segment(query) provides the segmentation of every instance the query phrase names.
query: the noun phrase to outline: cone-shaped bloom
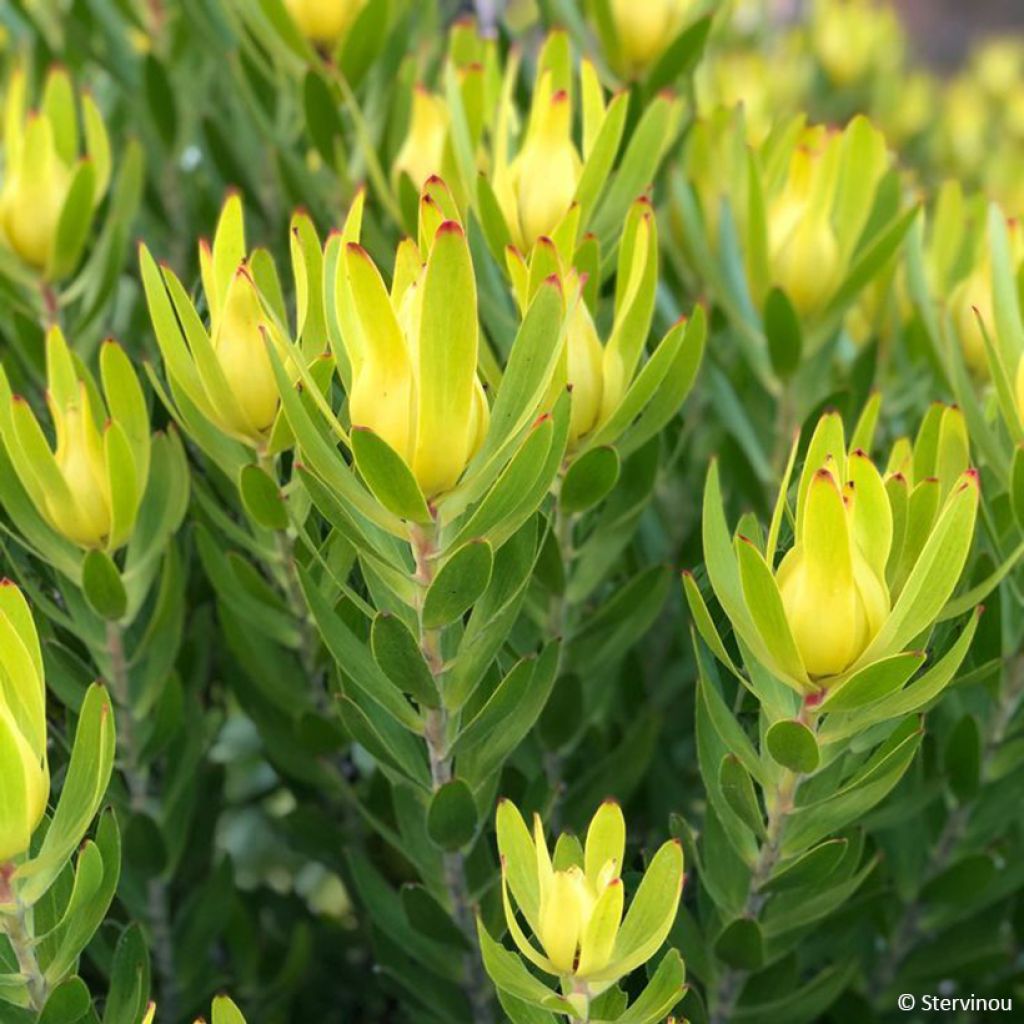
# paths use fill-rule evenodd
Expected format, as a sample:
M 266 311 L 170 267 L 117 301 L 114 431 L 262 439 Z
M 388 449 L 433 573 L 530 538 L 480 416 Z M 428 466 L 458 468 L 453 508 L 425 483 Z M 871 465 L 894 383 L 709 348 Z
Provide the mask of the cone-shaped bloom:
M 419 84 L 412 91 L 412 106 L 409 125 L 405 139 L 395 158 L 392 169 L 393 181 L 396 187 L 403 173 L 408 176 L 417 191 L 421 190 L 431 176 L 442 174 L 448 127 L 448 112 L 443 100 Z
M 652 66 L 667 48 L 698 6 L 695 0 L 647 0 L 639 4 L 632 0 L 610 0 L 609 9 L 614 32 L 617 70 L 627 78 L 641 75 Z
M 0 865 L 28 852 L 33 833 L 43 817 L 48 799 L 50 784 L 46 748 L 45 686 L 39 641 L 29 607 L 19 589 L 7 579 L 0 582 L 0 777 L 3 781 L 0 791 Z
M 838 171 L 838 149 L 826 144 L 823 149 L 799 148 L 793 153 L 785 186 L 771 205 L 769 213 L 770 254 L 774 282 L 784 290 L 799 314 L 810 315 L 821 309 L 839 282 L 841 267 L 839 244 L 831 219 L 831 207 Z
M 639 199 L 632 205 L 625 223 L 619 248 L 618 273 L 613 323 L 607 344 L 603 344 L 588 306 L 580 295 L 571 310 L 566 337 L 564 374 L 556 374 L 556 386 L 546 400 L 550 406 L 566 381 L 571 390 L 570 447 L 576 447 L 616 414 L 636 374 L 653 318 L 658 265 L 657 228 L 649 200 Z M 515 247 L 508 250 L 506 263 L 521 311 L 525 313 L 543 277 L 538 268 L 542 266 L 564 279 L 566 294 L 578 297 L 583 283 L 576 270 L 564 268 L 554 244 L 545 236 L 540 236 L 529 263 Z
M 801 692 L 830 690 L 879 660 L 901 653 L 932 626 L 955 588 L 972 544 L 979 494 L 977 473 L 967 467 L 967 440 L 960 411 L 937 406 L 925 418 L 916 444 L 900 443 L 884 477 L 862 450 L 847 451 L 841 418 L 835 412 L 822 417 L 810 441 L 797 492 L 794 544 L 775 569 L 776 546 L 787 503 L 788 471 L 782 486 L 767 541 L 763 546 L 740 534 L 731 539 L 722 508 L 716 465 L 712 465 L 705 494 L 703 524 L 705 559 L 714 591 L 745 645 L 776 677 Z
M 552 89 L 552 73 L 546 72 L 539 80 L 532 104 L 529 125 L 522 147 L 510 164 L 495 168 L 494 189 L 516 246 L 527 252 L 538 238 L 551 235 L 569 211 L 576 193 L 582 171 L 583 163 L 572 137 L 572 105 L 568 91 Z
M 3 175 L 0 187 L 0 242 L 15 253 L 24 263 L 47 278 L 59 277 L 73 269 L 78 253 L 55 251 L 58 230 L 67 209 L 72 206 L 71 215 L 87 221 L 107 190 L 110 173 L 109 140 L 97 107 L 87 94 L 81 97 L 84 146 L 80 143 L 76 96 L 67 71 L 57 67 L 48 75 L 39 110 L 28 112 L 26 103 L 27 85 L 25 72 L 17 71 L 8 83 L 2 131 Z M 76 208 L 87 207 L 84 215 Z
M 793 548 L 786 554 L 776 574 L 785 614 L 804 667 L 811 678 L 839 675 L 863 652 L 879 630 L 890 608 L 884 573 L 892 531 L 891 516 L 887 502 L 881 500 L 874 509 L 880 521 L 854 523 L 864 506 L 853 479 L 842 484 L 837 480 L 835 459 L 831 459 L 811 477 Z M 849 460 L 865 486 L 884 497 L 883 485 L 878 472 L 862 452 L 854 452 Z M 870 563 L 857 540 L 874 548 Z
M 489 423 L 489 409 L 477 372 L 479 337 L 475 279 L 466 235 L 457 221 L 442 221 L 427 241 L 429 251 L 424 264 L 414 242 L 404 241 L 399 249 L 393 286 L 389 293 L 375 264 L 362 246 L 350 241 L 344 248 L 339 269 L 343 344 L 350 369 L 349 408 L 353 429 L 368 428 L 382 438 L 407 464 L 428 500 L 452 489 L 482 442 Z
M 334 45 L 347 33 L 365 5 L 367 0 L 284 0 L 285 6 L 303 35 L 314 43 L 325 45 Z
M 497 837 L 502 866 L 503 901 L 508 929 L 521 953 L 543 971 L 560 977 L 572 991 L 595 996 L 650 959 L 663 943 L 675 919 L 683 883 L 683 856 L 680 844 L 667 841 L 654 856 L 624 917 L 625 892 L 621 877 L 626 835 L 621 808 L 611 800 L 602 804 L 591 820 L 583 847 L 569 836 L 563 836 L 551 857 L 539 816 L 535 816 L 532 835 L 516 807 L 503 799 L 497 810 Z M 539 950 L 520 925 L 520 913 L 539 944 Z
M 964 360 L 973 373 L 987 378 L 989 371 L 984 335 L 985 330 L 992 332 L 994 324 L 994 311 L 991 261 L 986 254 L 954 291 L 950 301 L 954 321 Z
M 159 269 L 144 246 L 140 251 L 143 280 L 157 338 L 175 397 L 213 424 L 219 431 L 257 450 L 267 450 L 279 418 L 280 398 L 267 343 L 272 344 L 282 364 L 292 370 L 293 348 L 284 335 L 284 310 L 271 304 L 262 290 L 268 282 L 272 294 L 281 294 L 272 259 L 262 250 L 247 254 L 242 204 L 238 195 L 230 195 L 223 207 L 211 245 L 202 240 L 199 247 L 199 262 L 209 318 L 209 329 L 205 329 L 182 286 L 168 268 Z M 308 280 L 296 276 L 301 307 L 308 304 Z
M 52 449 L 27 401 L 13 394 L 0 369 L 0 434 L 19 480 L 40 515 L 55 531 L 82 548 L 115 551 L 130 538 L 147 482 L 150 456 L 149 419 L 143 392 L 127 355 L 113 340 L 102 346 L 100 362 L 103 396 L 73 357 L 59 328 L 53 327 L 47 335 L 47 401 L 54 428 L 56 446 Z

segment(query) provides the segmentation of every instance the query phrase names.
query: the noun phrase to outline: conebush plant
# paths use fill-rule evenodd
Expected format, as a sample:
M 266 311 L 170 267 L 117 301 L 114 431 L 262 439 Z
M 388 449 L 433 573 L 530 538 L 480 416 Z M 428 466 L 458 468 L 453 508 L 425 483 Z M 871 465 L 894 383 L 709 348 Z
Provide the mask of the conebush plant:
M 973 47 L 958 69 L 930 71 L 888 0 L 814 0 L 789 17 L 774 4 L 728 0 L 204 0 L 9 2 L 0 18 L 0 1024 L 386 1024 L 894 1024 L 937 1007 L 964 1024 L 1017 1010 L 1024 878 L 1020 785 L 1024 763 L 1024 302 L 1022 290 L 1024 27 Z

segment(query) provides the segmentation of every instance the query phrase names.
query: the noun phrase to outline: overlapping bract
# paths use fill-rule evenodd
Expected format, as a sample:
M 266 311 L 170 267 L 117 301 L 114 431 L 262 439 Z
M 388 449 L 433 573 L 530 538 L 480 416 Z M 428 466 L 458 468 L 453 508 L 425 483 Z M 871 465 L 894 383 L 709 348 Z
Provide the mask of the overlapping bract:
M 0 437 L 17 477 L 39 515 L 54 531 L 81 548 L 116 551 L 130 538 L 148 482 L 151 444 L 147 404 L 135 371 L 123 349 L 111 340 L 102 345 L 100 360 L 102 395 L 80 361 L 73 356 L 59 328 L 54 327 L 47 334 L 47 400 L 55 432 L 55 449 L 51 446 L 26 399 L 12 394 L 5 372 L 0 367 Z
M 786 509 L 788 482 L 783 485 L 765 546 L 740 534 L 730 542 L 714 463 L 709 473 L 704 502 L 704 548 L 711 584 L 742 642 L 776 677 L 803 693 L 829 690 L 872 663 L 903 651 L 926 636 L 954 590 L 971 548 L 979 497 L 978 474 L 967 467 L 966 433 L 958 411 L 937 409 L 925 421 L 913 450 L 907 442 L 898 445 L 885 478 L 861 449 L 848 450 L 840 416 L 829 413 L 820 420 L 809 444 L 797 491 L 794 545 L 775 568 L 775 550 Z
M 38 111 L 27 111 L 28 81 L 25 71 L 16 70 L 6 87 L 3 128 L 3 175 L 0 187 L 0 242 L 15 253 L 27 266 L 47 280 L 61 279 L 74 269 L 94 213 L 107 190 L 111 172 L 111 153 L 107 132 L 97 106 L 87 93 L 77 97 L 68 72 L 62 68 L 53 68 L 46 79 Z
M 667 842 L 656 852 L 624 917 L 625 892 L 622 877 L 626 832 L 621 809 L 612 801 L 602 804 L 592 819 L 583 846 L 569 836 L 562 836 L 551 857 L 539 816 L 535 816 L 532 836 L 515 805 L 506 800 L 499 803 L 496 826 L 502 866 L 503 897 L 507 926 L 521 954 L 544 972 L 560 977 L 569 992 L 594 997 L 650 959 L 661 947 L 674 921 L 683 885 L 683 854 L 679 843 Z M 538 949 L 519 924 L 520 913 L 542 948 Z
M 421 212 L 421 243 L 405 240 L 398 249 L 390 292 L 368 253 L 354 240 L 346 242 L 338 260 L 335 284 L 342 351 L 337 354 L 347 369 L 350 419 L 354 430 L 370 429 L 404 460 L 426 498 L 433 499 L 454 487 L 486 435 L 490 410 L 477 372 L 479 333 L 475 278 L 465 231 L 456 219 L 443 219 L 444 211 L 427 193 L 424 200 L 427 210 Z

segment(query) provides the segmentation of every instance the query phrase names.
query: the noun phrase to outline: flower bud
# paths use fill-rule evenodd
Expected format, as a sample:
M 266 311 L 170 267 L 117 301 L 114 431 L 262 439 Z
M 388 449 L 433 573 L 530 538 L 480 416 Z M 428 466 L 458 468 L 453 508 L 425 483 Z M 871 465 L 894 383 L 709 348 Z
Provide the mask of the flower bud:
M 266 437 L 275 421 L 279 406 L 279 394 L 270 359 L 266 350 L 266 340 L 278 334 L 264 313 L 257 288 L 244 264 L 234 274 L 223 298 L 223 306 L 213 321 L 211 338 L 214 350 L 225 380 L 236 401 L 238 415 L 232 410 L 224 410 L 224 425 L 229 432 L 256 441 Z
M 285 6 L 301 32 L 306 38 L 317 44 L 331 46 L 337 42 L 347 33 L 365 5 L 366 0 L 284 0 Z
M 831 220 L 831 201 L 835 186 L 835 153 L 827 143 L 824 148 L 815 151 L 801 145 L 793 154 L 785 187 L 772 204 L 769 213 L 770 255 L 774 283 L 781 287 L 799 313 L 809 316 L 821 310 L 839 283 L 842 267 L 838 241 Z
M 778 568 L 777 580 L 786 617 L 805 669 L 812 678 L 838 675 L 857 659 L 877 633 L 889 610 L 889 598 L 884 579 L 880 578 L 866 560 L 854 537 L 854 507 L 858 497 L 851 480 L 842 491 L 834 475 L 834 462 L 816 471 L 808 489 L 804 516 L 793 546 Z
M 978 474 L 966 466 L 969 455 L 963 415 L 956 408 L 936 406 L 927 414 L 914 447 L 902 441 L 893 449 L 885 479 L 863 450 L 847 452 L 842 421 L 835 412 L 822 416 L 810 440 L 797 492 L 793 545 L 775 569 L 777 533 L 770 534 L 766 546 L 739 535 L 731 538 L 723 509 L 716 465 L 710 467 L 703 511 L 705 561 L 712 586 L 743 643 L 767 670 L 800 693 L 834 690 L 858 672 L 903 651 L 933 625 L 956 586 L 971 548 L 979 500 Z M 773 514 L 774 525 L 787 516 L 788 472 Z
M 220 374 L 197 363 L 207 397 L 209 416 L 222 431 L 257 449 L 266 444 L 279 411 L 280 397 L 267 346 L 268 341 L 274 344 L 283 362 L 289 360 L 289 347 L 277 322 L 268 314 L 250 268 L 246 251 L 242 205 L 238 195 L 231 195 L 225 204 L 211 245 L 200 244 L 200 263 L 205 294 L 210 311 L 210 341 Z
M 10 580 L 0 580 L 0 776 L 3 780 L 4 799 L 0 801 L 0 865 L 28 853 L 33 833 L 43 818 L 49 796 L 50 783 L 46 749 L 45 683 L 39 641 L 30 610 L 20 590 Z
M 338 267 L 349 329 L 341 332 L 351 370 L 349 401 L 353 429 L 368 428 L 381 437 L 407 464 L 428 500 L 453 488 L 482 442 L 489 422 L 489 409 L 477 372 L 479 334 L 475 280 L 466 236 L 456 221 L 443 221 L 432 238 L 426 263 L 389 293 L 376 266 L 364 249 L 353 241 L 346 246 Z M 410 268 L 416 263 L 408 258 L 410 241 L 400 251 L 395 265 Z
M 409 127 L 404 141 L 395 159 L 392 170 L 393 181 L 396 186 L 403 173 L 407 175 L 416 189 L 420 190 L 431 176 L 441 174 L 448 128 L 448 118 L 447 109 L 442 99 L 421 86 L 417 86 L 412 92 L 412 107 Z
M 673 40 L 696 5 L 694 0 L 647 0 L 639 4 L 632 0 L 610 0 L 609 9 L 617 43 L 622 73 L 631 77 L 639 76 L 653 65 Z
M 495 191 L 516 245 L 527 252 L 538 238 L 551 235 L 568 212 L 574 199 L 582 170 L 582 162 L 571 135 L 572 110 L 568 93 L 561 91 L 550 94 L 550 75 L 541 80 L 535 100 L 528 132 L 521 151 L 503 173 L 495 175 Z
M 633 903 L 624 917 L 625 893 L 623 877 L 626 831 L 621 809 L 613 800 L 602 803 L 589 824 L 584 844 L 558 843 L 555 867 L 547 845 L 540 817 L 535 815 L 532 836 L 516 807 L 504 799 L 497 810 L 497 837 L 502 866 L 502 885 L 506 922 L 516 946 L 529 961 L 587 1000 L 601 993 L 651 957 L 662 944 L 675 918 L 683 884 L 683 858 L 680 844 L 667 841 L 653 857 Z M 534 934 L 539 950 L 519 925 L 517 908 Z M 643 934 L 632 934 L 639 925 Z
M 116 550 L 130 537 L 147 483 L 150 451 L 148 414 L 139 382 L 124 351 L 110 340 L 101 349 L 102 400 L 91 380 L 74 360 L 59 328 L 53 327 L 47 337 L 47 401 L 57 442 L 53 451 L 26 400 L 11 395 L 5 377 L 0 376 L 0 395 L 6 395 L 9 405 L 0 418 L 0 433 L 20 481 L 39 514 L 53 530 L 83 549 Z
M 49 73 L 39 111 L 26 112 L 26 80 L 23 72 L 17 72 L 9 82 L 4 111 L 3 154 L 3 176 L 0 188 L 0 241 L 34 270 L 49 278 L 58 274 L 54 248 L 59 227 L 73 184 L 81 174 L 92 182 L 92 196 L 86 196 L 89 217 L 106 192 L 110 170 L 109 140 L 96 106 L 88 95 L 81 97 L 85 136 L 84 156 L 80 151 L 78 115 L 73 87 L 66 71 L 57 67 Z

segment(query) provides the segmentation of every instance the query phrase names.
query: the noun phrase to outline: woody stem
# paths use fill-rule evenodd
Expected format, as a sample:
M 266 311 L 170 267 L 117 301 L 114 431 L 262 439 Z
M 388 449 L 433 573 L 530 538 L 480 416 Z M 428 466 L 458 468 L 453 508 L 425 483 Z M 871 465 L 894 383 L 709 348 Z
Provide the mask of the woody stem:
M 470 1005 L 473 1024 L 491 1024 L 492 1018 L 489 984 L 477 951 L 473 909 L 462 851 L 446 851 L 443 855 L 443 877 L 454 919 L 471 949 L 464 957 L 463 990 Z M 415 562 L 414 580 L 418 584 L 417 613 L 420 649 L 440 694 L 444 665 L 440 630 L 425 627 L 423 619 L 423 602 L 428 588 L 434 577 L 434 558 L 437 540 L 436 529 L 413 526 L 410 531 L 410 543 Z M 441 706 L 427 711 L 424 734 L 428 750 L 432 788 L 435 793 L 452 779 L 452 759 L 448 747 L 448 714 L 442 699 Z
M 13 891 L 11 881 L 15 868 L 13 863 L 0 864 L 0 905 L 11 905 L 14 909 L 0 913 L 0 932 L 6 935 L 14 953 L 20 974 L 24 977 L 31 1008 L 37 1012 L 43 1011 L 50 993 L 50 987 L 39 965 L 29 920 L 30 909 L 19 901 Z

